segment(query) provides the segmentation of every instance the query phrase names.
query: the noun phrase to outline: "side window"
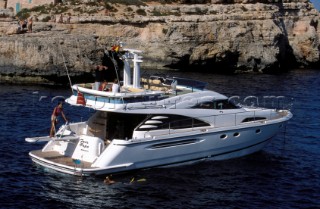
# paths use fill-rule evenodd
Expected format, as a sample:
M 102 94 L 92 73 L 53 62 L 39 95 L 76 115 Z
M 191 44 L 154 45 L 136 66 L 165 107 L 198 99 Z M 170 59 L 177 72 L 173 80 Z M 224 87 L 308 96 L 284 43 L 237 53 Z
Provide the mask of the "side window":
M 224 109 L 224 103 L 222 102 L 217 102 L 216 104 L 216 108 L 214 109 Z
M 211 101 L 207 102 L 205 102 L 198 104 L 197 105 L 192 107 L 194 109 L 216 109 L 215 107 L 215 103 Z
M 216 100 L 218 101 L 213 101 L 205 102 L 198 104 L 192 108 L 196 109 L 236 109 L 240 108 L 231 102 L 232 101 L 226 100 Z
M 204 109 L 214 109 L 214 103 L 212 102 L 205 102 L 200 104 L 199 103 L 199 108 Z
M 231 102 L 232 101 L 226 100 L 220 100 L 222 101 L 218 101 L 214 102 L 217 104 L 215 106 L 217 107 L 214 109 L 236 109 L 240 108 Z
M 180 129 L 191 128 L 198 127 L 209 126 L 211 125 L 201 120 L 196 119 L 194 118 L 190 118 L 185 116 L 175 115 L 152 115 L 149 117 L 140 124 L 136 129 L 138 131 L 148 131 L 152 130 L 171 129 Z

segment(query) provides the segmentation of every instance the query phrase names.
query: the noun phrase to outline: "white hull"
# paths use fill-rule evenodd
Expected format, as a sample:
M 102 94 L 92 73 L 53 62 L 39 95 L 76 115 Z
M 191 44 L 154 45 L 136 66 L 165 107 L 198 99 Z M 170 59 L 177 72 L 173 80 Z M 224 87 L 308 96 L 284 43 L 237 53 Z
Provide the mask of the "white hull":
M 187 136 L 178 136 L 169 138 L 141 143 L 121 140 L 114 140 L 93 164 L 91 168 L 85 168 L 80 164 L 78 165 L 68 166 L 57 163 L 53 163 L 50 161 L 30 153 L 32 160 L 36 163 L 48 168 L 53 169 L 58 171 L 75 175 L 97 175 L 131 171 L 132 170 L 164 166 L 171 166 L 204 160 L 223 160 L 240 157 L 256 152 L 262 149 L 279 130 L 282 126 L 280 122 L 275 124 L 265 125 L 253 127 L 230 130 L 222 130 L 211 133 L 196 134 Z M 227 135 L 226 139 L 220 139 L 223 134 Z M 239 133 L 239 136 L 234 136 L 235 133 Z M 256 133 L 257 129 L 261 132 Z M 104 163 L 108 166 L 103 166 Z

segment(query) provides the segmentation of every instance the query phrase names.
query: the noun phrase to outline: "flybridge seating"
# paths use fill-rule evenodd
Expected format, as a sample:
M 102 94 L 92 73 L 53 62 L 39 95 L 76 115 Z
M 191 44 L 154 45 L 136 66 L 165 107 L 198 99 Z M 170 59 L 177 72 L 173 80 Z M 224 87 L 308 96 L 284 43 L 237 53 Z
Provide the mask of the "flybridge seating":
M 174 77 L 168 77 L 155 75 L 151 76 L 140 76 L 140 62 L 142 62 L 142 57 L 137 55 L 142 51 L 128 49 L 124 49 L 122 59 L 124 65 L 123 70 L 123 81 L 119 83 L 120 85 L 120 92 L 112 92 L 112 83 L 107 83 L 103 90 L 99 90 L 93 89 L 94 83 L 89 83 L 77 84 L 72 86 L 74 96 L 78 98 L 76 100 L 68 100 L 72 104 L 80 104 L 78 102 L 79 92 L 82 97 L 80 101 L 85 101 L 86 105 L 96 108 L 108 109 L 116 108 L 120 108 L 119 104 L 124 104 L 155 101 L 163 100 L 164 99 L 175 96 L 190 93 L 196 91 L 203 91 L 207 83 L 189 79 Z M 133 70 L 130 67 L 129 60 L 132 61 Z
M 180 92 L 187 89 L 191 92 L 195 91 L 204 90 L 204 89 L 207 84 L 207 83 L 199 81 L 189 79 L 174 77 L 170 78 L 166 78 L 159 76 L 151 76 L 148 78 L 144 77 L 140 80 L 142 84 L 144 89 L 147 89 L 157 91 L 163 91 L 168 92 L 172 91 L 177 91 L 176 94 L 179 94 L 179 90 Z
M 73 86 L 73 92 L 74 96 L 78 96 L 78 92 L 82 93 L 86 101 L 90 101 L 106 103 L 115 104 L 124 104 L 140 102 L 157 101 L 170 97 L 181 95 L 189 93 L 196 91 L 202 91 L 206 85 L 206 83 L 187 79 L 179 78 L 164 78 L 156 76 L 151 76 L 148 78 L 141 78 L 141 87 L 137 88 L 130 86 L 122 86 L 120 92 L 115 93 L 108 91 L 92 90 L 93 83 L 78 84 Z M 112 84 L 110 83 L 106 86 L 111 86 Z M 178 84 L 181 83 L 182 85 Z
M 152 76 L 148 77 L 142 77 L 141 80 L 141 86 L 140 88 L 136 88 L 131 86 L 126 87 L 122 85 L 120 92 L 118 93 L 141 93 L 147 91 L 161 91 L 167 94 L 172 93 L 176 95 L 183 93 L 183 90 L 190 92 L 196 91 L 200 91 L 204 90 L 204 89 L 207 84 L 207 83 L 199 81 L 189 79 L 173 77 L 171 78 L 165 78 L 158 76 Z M 77 87 L 80 87 L 88 89 L 92 89 L 93 83 L 84 83 L 82 84 L 77 84 Z M 108 83 L 106 89 L 108 89 L 107 91 L 103 90 L 100 92 L 109 92 L 109 89 L 111 89 L 112 83 Z

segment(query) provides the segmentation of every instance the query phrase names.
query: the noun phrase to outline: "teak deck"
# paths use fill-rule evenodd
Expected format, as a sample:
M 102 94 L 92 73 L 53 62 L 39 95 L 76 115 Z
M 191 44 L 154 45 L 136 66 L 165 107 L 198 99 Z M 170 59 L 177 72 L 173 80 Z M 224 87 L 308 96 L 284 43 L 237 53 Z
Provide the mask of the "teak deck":
M 32 154 L 37 156 L 46 160 L 52 161 L 52 162 L 68 166 L 74 167 L 87 168 L 91 168 L 92 163 L 87 162 L 83 161 L 82 160 L 80 164 L 76 164 L 74 160 L 77 160 L 70 157 L 62 155 L 56 151 L 42 152 L 42 150 L 31 151 Z

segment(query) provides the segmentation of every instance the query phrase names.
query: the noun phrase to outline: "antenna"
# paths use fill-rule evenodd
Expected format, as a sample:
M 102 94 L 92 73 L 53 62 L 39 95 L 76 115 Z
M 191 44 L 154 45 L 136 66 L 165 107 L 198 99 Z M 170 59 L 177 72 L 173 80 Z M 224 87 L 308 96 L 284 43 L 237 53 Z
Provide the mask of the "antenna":
M 61 48 L 61 46 L 59 43 L 59 49 L 60 47 L 61 54 L 63 58 L 63 62 L 66 70 L 69 82 L 69 84 L 72 92 L 72 84 L 70 76 L 68 71 L 68 67 L 67 69 L 65 58 L 63 52 Z

